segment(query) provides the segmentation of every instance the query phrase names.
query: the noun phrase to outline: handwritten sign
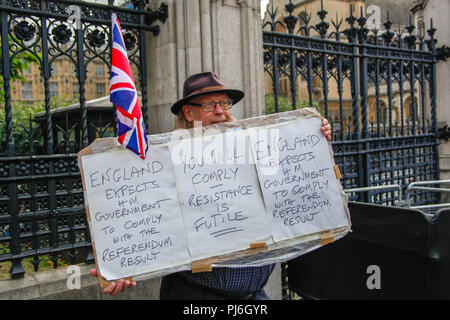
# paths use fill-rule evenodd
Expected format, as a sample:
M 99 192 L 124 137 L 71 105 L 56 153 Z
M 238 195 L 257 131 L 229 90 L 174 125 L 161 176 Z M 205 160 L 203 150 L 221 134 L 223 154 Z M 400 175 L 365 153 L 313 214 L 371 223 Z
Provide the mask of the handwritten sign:
M 282 114 L 265 116 L 205 127 L 201 136 L 195 136 L 196 129 L 149 136 L 150 145 L 145 161 L 126 149 L 117 147 L 112 138 L 100 139 L 81 151 L 78 158 L 82 174 L 86 205 L 97 266 L 102 277 L 108 280 L 138 276 L 144 278 L 188 269 L 195 264 L 213 263 L 218 266 L 256 265 L 286 261 L 345 235 L 350 229 L 350 222 L 341 187 L 335 173 L 331 147 L 320 131 L 321 117 L 316 111 L 303 109 Z M 186 132 L 188 137 L 179 139 Z
M 248 130 L 259 179 L 274 240 L 279 241 L 303 235 L 348 225 L 348 219 L 340 192 L 339 183 L 334 173 L 332 159 L 327 141 L 320 130 L 321 119 L 316 117 L 302 120 L 298 120 L 288 124 L 281 124 L 267 128 L 253 128 Z
M 265 209 L 254 165 L 248 161 L 245 147 L 248 143 L 245 131 L 241 130 L 233 133 L 208 136 L 192 139 L 181 147 L 185 152 L 174 152 L 175 148 L 180 151 L 180 145 L 171 145 L 172 155 L 180 155 L 173 170 L 181 192 L 182 211 L 188 240 L 190 255 L 202 258 L 249 248 L 250 243 L 263 241 L 268 242 L 271 238 L 270 228 L 264 214 Z M 236 141 L 245 142 L 236 145 Z
M 84 178 L 89 206 L 92 232 L 95 236 L 95 247 L 98 266 L 103 277 L 109 280 L 135 275 L 145 272 L 166 268 L 187 260 L 189 256 L 176 188 L 168 148 L 162 147 L 150 146 L 147 158 L 143 161 L 127 150 L 116 148 L 104 153 L 93 154 L 82 157 Z

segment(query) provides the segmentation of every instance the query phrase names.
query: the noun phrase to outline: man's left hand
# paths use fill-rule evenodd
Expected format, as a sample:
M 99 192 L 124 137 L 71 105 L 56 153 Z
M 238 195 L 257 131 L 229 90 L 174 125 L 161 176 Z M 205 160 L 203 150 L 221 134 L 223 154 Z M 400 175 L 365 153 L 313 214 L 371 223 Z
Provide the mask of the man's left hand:
M 326 118 L 322 118 L 322 123 L 321 130 L 323 134 L 327 139 L 329 142 L 331 139 L 332 128 L 331 125 Z

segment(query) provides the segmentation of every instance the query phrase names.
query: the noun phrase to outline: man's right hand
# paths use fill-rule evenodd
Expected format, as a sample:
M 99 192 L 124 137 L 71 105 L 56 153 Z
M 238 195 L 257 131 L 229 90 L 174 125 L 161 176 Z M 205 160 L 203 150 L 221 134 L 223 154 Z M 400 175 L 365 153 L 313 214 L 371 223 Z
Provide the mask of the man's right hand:
M 123 279 L 119 279 L 119 280 L 111 282 L 110 284 L 103 289 L 102 290 L 103 294 L 111 294 L 112 296 L 116 296 L 122 292 L 126 291 L 128 288 L 136 286 L 136 282 Z M 98 273 L 96 268 L 90 270 L 90 274 L 95 277 L 98 277 Z

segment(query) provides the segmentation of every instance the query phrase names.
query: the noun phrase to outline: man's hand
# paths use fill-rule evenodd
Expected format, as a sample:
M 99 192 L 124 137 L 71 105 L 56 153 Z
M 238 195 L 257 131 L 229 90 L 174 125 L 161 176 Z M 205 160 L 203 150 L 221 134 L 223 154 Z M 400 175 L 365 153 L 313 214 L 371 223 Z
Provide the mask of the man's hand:
M 321 130 L 323 134 L 327 139 L 329 142 L 331 139 L 332 128 L 331 125 L 326 118 L 322 118 L 322 123 Z
M 122 292 L 126 291 L 128 288 L 136 286 L 136 282 L 123 279 L 119 279 L 119 280 L 112 282 L 102 290 L 103 294 L 111 294 L 112 296 L 116 296 Z M 90 274 L 95 277 L 99 276 L 96 268 L 90 270 Z

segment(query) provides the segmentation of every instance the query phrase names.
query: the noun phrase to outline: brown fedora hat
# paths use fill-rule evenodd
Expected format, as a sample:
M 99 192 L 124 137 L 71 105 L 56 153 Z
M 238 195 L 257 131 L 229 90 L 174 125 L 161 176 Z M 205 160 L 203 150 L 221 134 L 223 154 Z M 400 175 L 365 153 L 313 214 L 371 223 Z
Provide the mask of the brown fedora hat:
M 173 114 L 178 114 L 182 106 L 188 102 L 196 97 L 207 94 L 220 93 L 226 93 L 230 97 L 234 104 L 241 100 L 245 95 L 243 91 L 235 89 L 227 89 L 223 83 L 219 80 L 214 72 L 205 72 L 192 75 L 185 80 L 183 90 L 183 98 L 178 101 L 172 105 L 171 110 Z

